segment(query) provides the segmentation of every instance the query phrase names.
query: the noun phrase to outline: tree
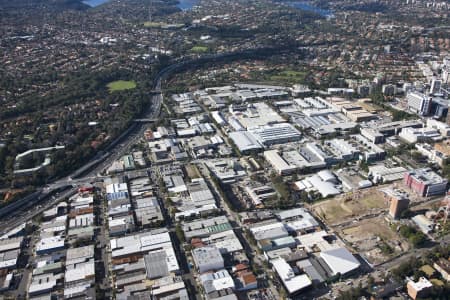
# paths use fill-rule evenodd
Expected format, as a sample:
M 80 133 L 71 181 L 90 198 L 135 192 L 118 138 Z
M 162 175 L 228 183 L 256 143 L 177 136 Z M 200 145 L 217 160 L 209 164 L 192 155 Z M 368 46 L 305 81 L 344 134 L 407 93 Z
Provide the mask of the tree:
M 184 232 L 180 224 L 177 224 L 175 227 L 175 232 L 177 236 L 177 237 L 181 243 L 184 243 L 185 241 L 185 237 Z

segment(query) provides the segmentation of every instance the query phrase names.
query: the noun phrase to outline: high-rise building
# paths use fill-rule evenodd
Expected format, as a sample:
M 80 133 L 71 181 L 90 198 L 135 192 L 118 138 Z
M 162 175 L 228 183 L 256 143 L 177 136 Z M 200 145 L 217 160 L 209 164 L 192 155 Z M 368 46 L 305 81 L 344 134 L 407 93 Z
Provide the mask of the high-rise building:
M 394 96 L 396 93 L 396 86 L 392 84 L 386 84 L 382 86 L 382 93 L 387 96 Z
M 431 106 L 432 101 L 432 97 L 429 97 L 429 96 L 422 93 L 416 92 L 411 92 L 407 94 L 408 109 L 420 115 L 424 116 L 429 114 Z
M 445 67 L 442 69 L 441 80 L 442 78 L 442 82 L 445 86 L 445 84 L 449 84 L 450 82 L 450 67 Z
M 450 114 L 448 113 L 447 112 L 446 123 L 448 125 L 450 125 Z M 450 102 L 448 108 L 450 109 Z
M 389 215 L 393 218 L 396 219 L 400 218 L 402 212 L 407 210 L 409 206 L 410 201 L 407 194 L 405 193 L 397 193 L 393 195 L 392 194 L 390 201 Z
M 430 90 L 430 94 L 437 94 L 439 93 L 441 89 L 442 81 L 434 78 L 431 82 Z

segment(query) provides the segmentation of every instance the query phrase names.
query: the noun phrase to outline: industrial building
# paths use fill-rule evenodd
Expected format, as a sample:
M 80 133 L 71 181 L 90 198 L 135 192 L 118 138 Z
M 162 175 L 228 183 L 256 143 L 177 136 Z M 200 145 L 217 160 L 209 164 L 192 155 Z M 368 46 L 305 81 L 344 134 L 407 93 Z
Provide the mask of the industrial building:
M 271 124 L 249 129 L 249 131 L 255 138 L 259 143 L 267 147 L 275 144 L 279 144 L 298 141 L 301 139 L 301 134 L 295 127 L 288 123 L 280 123 L 276 124 Z
M 277 196 L 277 193 L 274 188 L 268 185 L 262 185 L 257 186 L 247 185 L 244 190 L 249 197 L 251 201 L 252 206 L 259 208 L 263 207 L 263 204 L 265 200 L 272 198 Z
M 279 175 L 287 175 L 292 173 L 296 171 L 298 167 L 296 165 L 292 165 L 287 162 L 282 156 L 280 156 L 277 150 L 269 150 L 264 152 L 264 156 L 268 163 L 270 163 L 277 173 Z
M 206 247 L 197 248 L 192 250 L 192 256 L 196 267 L 199 273 L 203 273 L 209 271 L 220 270 L 224 268 L 224 260 L 220 251 L 217 247 L 213 246 L 204 246 Z
M 215 177 L 225 184 L 232 183 L 241 178 L 248 174 L 247 173 L 237 160 L 233 159 L 219 159 L 217 160 L 209 160 L 206 164 Z
M 283 223 L 279 222 L 274 222 L 276 223 L 271 222 L 273 223 L 263 224 L 255 224 L 254 226 L 250 227 L 250 231 L 253 235 L 256 241 L 268 239 L 274 239 L 286 237 L 289 235 L 288 232 Z
M 183 222 L 182 228 L 185 236 L 186 240 L 189 241 L 193 238 L 204 238 L 208 237 L 212 234 L 227 231 L 233 229 L 228 219 L 224 216 L 215 217 L 204 219 L 195 220 L 190 222 Z
M 290 232 L 294 232 L 297 233 L 302 234 L 314 231 L 318 228 L 320 228 L 319 224 L 316 220 L 306 209 L 302 208 L 294 208 L 294 209 L 282 211 L 276 213 L 277 218 L 285 224 L 285 228 Z
M 377 130 L 372 128 L 361 128 L 360 132 L 362 136 L 363 136 L 368 139 L 368 140 L 374 144 L 380 144 L 385 142 L 385 136 Z
M 280 115 L 267 104 L 263 102 L 259 102 L 255 103 L 247 104 L 247 110 L 243 112 L 239 112 L 236 116 L 239 122 L 244 128 L 248 130 L 252 128 L 263 126 L 270 124 L 281 123 L 285 121 Z
M 424 168 L 405 172 L 404 177 L 403 183 L 412 190 L 420 196 L 427 197 L 435 195 L 445 194 L 447 190 L 447 179 L 444 179 L 429 168 Z
M 312 282 L 307 274 L 296 274 L 294 270 L 284 259 L 280 258 L 275 259 L 271 260 L 272 267 L 280 279 L 290 296 L 294 296 L 306 288 L 312 286 Z
M 329 268 L 331 271 L 331 275 L 341 274 L 342 275 L 346 275 L 356 270 L 360 267 L 360 262 L 344 247 L 328 250 L 320 252 L 320 256 Z
M 199 280 L 203 288 L 205 293 L 206 299 L 221 299 L 225 296 L 225 299 L 237 299 L 233 292 L 235 288 L 235 284 L 233 279 L 227 270 L 223 269 L 217 271 L 213 273 L 206 273 L 200 275 Z
M 157 252 L 164 251 L 166 256 L 164 261 L 167 265 L 169 272 L 178 273 L 179 271 L 179 267 L 175 253 L 171 241 L 169 232 L 160 232 L 162 233 L 154 232 L 155 233 L 149 232 L 125 236 L 123 237 L 110 239 L 112 263 L 116 265 L 123 263 L 124 259 L 131 257 L 142 257 L 151 252 Z
M 316 174 L 305 178 L 305 179 L 298 181 L 294 183 L 296 188 L 300 191 L 304 191 L 308 192 L 313 191 L 318 192 L 322 197 L 326 197 L 340 194 L 342 192 L 339 184 L 335 175 L 328 170 L 322 170 Z
M 237 132 L 233 132 L 229 133 L 229 136 L 240 152 L 245 154 L 251 152 L 255 151 L 259 151 L 263 149 L 263 147 L 258 141 L 250 132 L 246 131 L 235 131 Z
M 374 184 L 383 183 L 387 183 L 403 179 L 404 175 L 407 170 L 403 167 L 395 167 L 389 168 L 384 165 L 377 165 L 373 166 L 369 166 L 369 169 L 368 176 Z

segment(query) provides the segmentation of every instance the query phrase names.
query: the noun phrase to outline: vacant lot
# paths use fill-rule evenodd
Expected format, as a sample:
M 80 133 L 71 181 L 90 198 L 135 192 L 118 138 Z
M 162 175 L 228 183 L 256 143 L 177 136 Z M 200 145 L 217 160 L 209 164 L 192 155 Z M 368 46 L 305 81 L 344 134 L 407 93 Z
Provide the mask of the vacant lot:
M 400 237 L 397 232 L 391 229 L 388 223 L 383 216 L 378 216 L 371 218 L 362 220 L 342 229 L 338 229 L 341 237 L 353 246 L 354 249 L 361 253 L 373 264 L 378 264 L 383 262 L 401 252 L 409 249 L 409 244 Z
M 117 80 L 119 81 L 110 82 L 107 86 L 110 92 L 120 91 L 125 90 L 132 89 L 136 88 L 136 83 L 137 82 L 133 81 Z
M 192 179 L 196 178 L 200 178 L 201 176 L 199 171 L 196 165 L 191 164 L 187 164 L 186 166 L 185 164 L 185 169 L 188 177 Z
M 338 197 L 313 205 L 313 210 L 325 221 L 331 225 L 338 224 L 354 220 L 359 217 L 378 212 L 382 210 L 387 209 L 388 205 L 385 201 L 383 195 L 375 188 L 365 190 L 338 196 Z

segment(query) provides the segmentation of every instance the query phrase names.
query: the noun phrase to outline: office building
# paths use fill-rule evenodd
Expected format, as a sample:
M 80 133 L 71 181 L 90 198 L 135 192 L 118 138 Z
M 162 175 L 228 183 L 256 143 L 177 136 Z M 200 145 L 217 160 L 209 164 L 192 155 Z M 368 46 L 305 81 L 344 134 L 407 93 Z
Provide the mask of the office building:
M 430 87 L 430 94 L 436 94 L 440 93 L 442 82 L 441 80 L 435 78 L 433 79 L 432 79 Z
M 447 179 L 444 179 L 429 168 L 424 168 L 405 172 L 404 177 L 404 184 L 411 189 L 420 196 L 427 197 L 435 195 L 445 194 L 447 190 Z
M 408 209 L 410 201 L 407 193 L 396 190 L 393 190 L 389 189 L 385 191 L 385 196 L 390 203 L 389 214 L 392 218 L 396 219 L 400 218 L 402 212 Z
M 420 115 L 424 116 L 429 114 L 431 106 L 432 98 L 424 94 L 417 92 L 411 92 L 407 94 L 408 109 Z

